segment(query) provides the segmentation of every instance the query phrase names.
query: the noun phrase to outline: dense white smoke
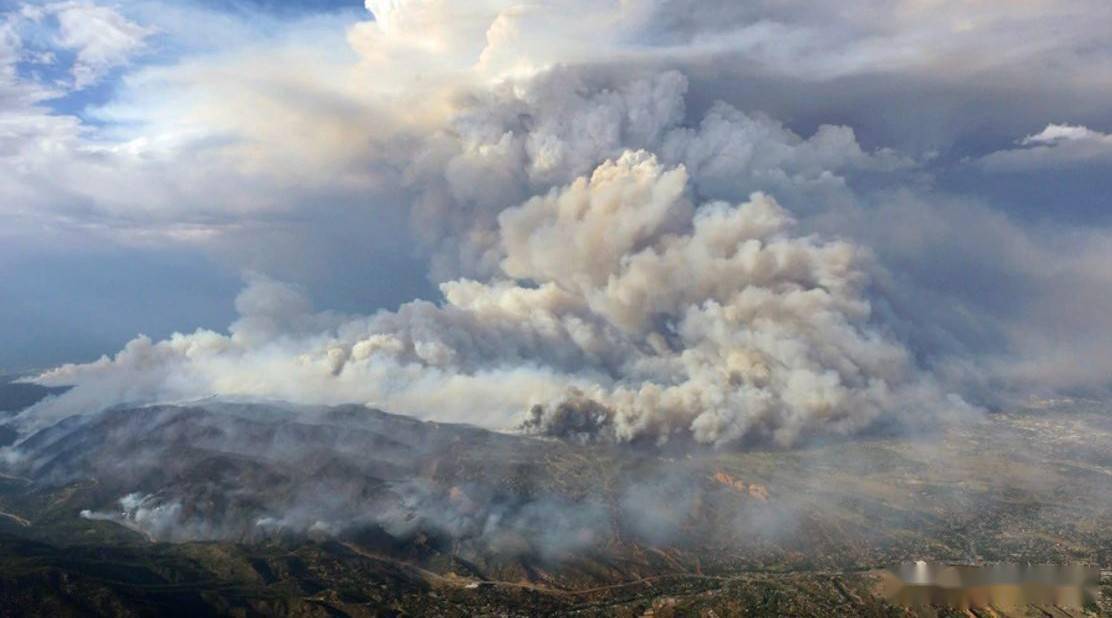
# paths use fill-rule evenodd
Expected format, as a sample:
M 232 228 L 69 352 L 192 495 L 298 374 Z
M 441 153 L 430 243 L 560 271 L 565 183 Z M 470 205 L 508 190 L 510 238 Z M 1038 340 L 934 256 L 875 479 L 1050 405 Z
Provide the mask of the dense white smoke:
M 688 79 L 679 71 L 636 71 L 631 75 L 614 70 L 556 67 L 525 80 L 509 79 L 467 101 L 450 121 L 448 134 L 437 133 L 418 149 L 404 176 L 416 192 L 413 216 L 416 232 L 432 249 L 432 275 L 438 279 L 496 273 L 502 255 L 496 217 L 506 209 L 591 172 L 606 159 L 617 159 L 628 150 L 650 150 L 665 166 L 685 165 L 694 193 L 708 198 L 741 201 L 754 191 L 774 192 L 797 208 L 814 211 L 828 209 L 832 200 L 845 199 L 844 171 L 894 172 L 914 166 L 912 161 L 887 150 L 864 152 L 850 127 L 823 125 L 806 140 L 766 116 L 750 115 L 722 102 L 714 103 L 695 124 L 687 120 Z
M 823 125 L 805 139 L 769 118 L 717 102 L 693 118 L 683 64 L 695 58 L 745 48 L 768 35 L 744 25 L 746 15 L 724 10 L 722 23 L 690 23 L 691 35 L 642 47 L 625 44 L 677 16 L 679 7 L 657 3 L 617 3 L 586 28 L 546 27 L 559 11 L 485 3 L 475 7 L 426 0 L 367 3 L 377 19 L 351 28 L 349 41 L 378 79 L 367 107 L 398 122 L 370 136 L 377 181 L 409 199 L 411 218 L 444 299 L 438 302 L 416 301 L 366 317 L 316 312 L 297 289 L 254 275 L 236 305 L 241 317 L 225 334 L 205 330 L 156 342 L 140 336 L 113 358 L 49 371 L 39 381 L 77 387 L 22 414 L 24 429 L 121 402 L 171 401 L 217 395 L 321 404 L 363 402 L 395 412 L 568 437 L 661 443 L 677 439 L 721 446 L 763 440 L 787 446 L 811 436 L 852 434 L 886 420 L 925 417 L 966 406 L 925 372 L 872 309 L 870 252 L 850 242 L 798 231 L 792 213 L 820 213 L 853 199 L 842 174 L 852 171 L 900 175 L 917 163 L 888 150 L 864 150 L 849 127 Z
M 585 176 L 501 212 L 497 218 L 498 272 L 485 280 L 459 279 L 442 283 L 443 304 L 416 302 L 362 319 L 314 313 L 299 294 L 274 282 L 258 279 L 237 300 L 242 317 L 226 336 L 211 332 L 180 335 L 157 344 L 140 337 L 113 359 L 50 371 L 42 381 L 78 384 L 77 389 L 26 414 L 28 422 L 43 422 L 54 409 L 64 414 L 113 402 L 222 395 L 272 397 L 307 403 L 361 401 L 393 411 L 506 427 L 521 425 L 544 433 L 578 438 L 665 442 L 674 436 L 716 446 L 763 438 L 788 446 L 803 436 L 853 433 L 886 415 L 929 414 L 954 405 L 913 363 L 906 350 L 870 321 L 865 252 L 849 243 L 792 234 L 793 218 L 770 196 L 755 192 L 745 203 L 694 203 L 685 167 L 667 167 L 646 151 L 628 151 Z
M 82 518 L 97 521 L 111 521 L 142 533 L 150 539 L 185 540 L 196 538 L 206 538 L 201 530 L 191 530 L 181 524 L 181 503 L 174 501 L 163 503 L 153 496 L 136 493 L 130 493 L 119 499 L 118 503 L 120 508 L 118 512 L 103 512 L 84 510 L 79 513 Z

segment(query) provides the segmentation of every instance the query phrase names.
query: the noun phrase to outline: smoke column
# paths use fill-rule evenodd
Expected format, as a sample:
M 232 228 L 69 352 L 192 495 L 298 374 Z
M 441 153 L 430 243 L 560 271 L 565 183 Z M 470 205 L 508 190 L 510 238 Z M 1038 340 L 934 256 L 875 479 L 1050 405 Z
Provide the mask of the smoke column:
M 363 317 L 315 311 L 299 289 L 253 274 L 235 303 L 241 317 L 224 333 L 203 330 L 157 342 L 139 336 L 112 358 L 50 370 L 37 379 L 44 384 L 73 384 L 75 389 L 24 412 L 18 422 L 28 431 L 66 416 L 121 403 L 187 400 L 213 395 L 312 404 L 361 402 L 395 412 L 569 438 L 659 444 L 682 439 L 719 447 L 764 441 L 786 447 L 809 437 L 854 434 L 883 422 L 923 419 L 969 407 L 923 368 L 874 306 L 877 265 L 870 250 L 844 239 L 801 231 L 793 212 L 819 213 L 844 196 L 842 172 L 899 173 L 915 164 L 887 150 L 865 151 L 848 127 L 824 126 L 804 139 L 774 121 L 718 102 L 694 117 L 687 103 L 690 84 L 683 71 L 668 66 L 726 43 L 697 42 L 649 51 L 614 47 L 623 34 L 649 29 L 665 8 L 624 4 L 579 35 L 551 8 L 484 5 L 465 12 L 438 2 L 367 2 L 376 20 L 352 27 L 348 38 L 366 66 L 384 68 L 376 102 L 409 119 L 387 137 L 395 182 L 443 298 L 436 302 L 416 301 Z M 594 62 L 615 55 L 637 60 L 633 71 Z

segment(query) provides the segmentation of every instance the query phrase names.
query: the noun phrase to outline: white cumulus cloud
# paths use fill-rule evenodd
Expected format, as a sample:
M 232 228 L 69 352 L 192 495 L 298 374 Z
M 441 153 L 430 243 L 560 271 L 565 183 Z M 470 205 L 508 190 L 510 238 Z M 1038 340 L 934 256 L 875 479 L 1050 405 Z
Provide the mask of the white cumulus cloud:
M 1039 133 L 1027 136 L 1018 141 L 1016 148 L 993 152 L 979 159 L 978 164 L 988 171 L 999 172 L 1014 172 L 1048 170 L 1079 165 L 1112 163 L 1112 135 L 1078 125 L 1050 124 Z

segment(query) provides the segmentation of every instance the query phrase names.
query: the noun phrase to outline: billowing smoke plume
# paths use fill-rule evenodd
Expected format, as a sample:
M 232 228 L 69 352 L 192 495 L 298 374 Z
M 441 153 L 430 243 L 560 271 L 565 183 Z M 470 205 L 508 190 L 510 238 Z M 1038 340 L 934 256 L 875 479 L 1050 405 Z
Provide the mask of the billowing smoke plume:
M 255 275 L 237 301 L 240 317 L 225 334 L 205 330 L 156 342 L 140 336 L 114 357 L 52 370 L 39 380 L 77 387 L 28 411 L 19 420 L 25 430 L 118 403 L 186 400 L 215 395 L 322 404 L 357 402 L 419 416 L 589 440 L 661 443 L 680 439 L 721 446 L 764 440 L 787 446 L 812 436 L 853 434 L 881 422 L 916 419 L 967 407 L 929 375 L 873 309 L 872 275 L 879 269 L 863 246 L 797 229 L 795 214 L 826 212 L 854 199 L 841 173 L 911 174 L 916 162 L 887 150 L 865 151 L 850 128 L 824 125 L 806 139 L 766 117 L 714 102 L 696 117 L 688 108 L 689 80 L 680 68 L 691 55 L 742 43 L 731 39 L 676 41 L 652 50 L 608 46 L 597 31 L 562 37 L 543 36 L 553 11 L 489 7 L 462 12 L 436 2 L 368 2 L 378 21 L 354 27 L 348 37 L 367 65 L 381 68 L 398 61 L 416 71 L 384 70 L 373 105 L 398 117 L 398 129 L 375 134 L 378 181 L 404 195 L 442 300 L 416 301 L 365 317 L 316 312 L 298 289 Z M 621 5 L 603 28 L 611 35 L 651 30 L 671 9 Z M 632 70 L 599 61 L 617 55 L 635 60 Z
M 915 366 L 907 351 L 870 320 L 866 252 L 849 243 L 793 234 L 793 217 L 770 196 L 756 192 L 743 203 L 694 203 L 685 166 L 667 167 L 647 151 L 628 151 L 585 176 L 502 211 L 497 218 L 497 273 L 484 280 L 458 279 L 442 283 L 443 304 L 416 302 L 362 319 L 315 313 L 293 289 L 256 279 L 236 303 L 243 315 L 227 336 L 203 331 L 156 343 L 140 337 L 113 359 L 62 368 L 44 376 L 44 382 L 76 382 L 77 389 L 28 413 L 28 422 L 42 422 L 54 408 L 64 413 L 117 401 L 195 398 L 212 394 L 282 398 L 300 402 L 362 401 L 394 411 L 508 427 L 519 425 L 542 433 L 592 439 L 665 442 L 674 436 L 716 446 L 763 438 L 788 446 L 805 435 L 848 434 L 868 427 L 884 415 L 931 414 L 953 403 Z
M 248 541 L 294 533 L 421 549 L 426 542 L 468 560 L 494 555 L 556 560 L 595 550 L 641 553 L 640 544 L 714 548 L 790 537 L 808 552 L 814 539 L 793 533 L 842 499 L 823 482 L 890 465 L 890 457 L 822 452 L 805 465 L 777 459 L 778 478 L 717 463 L 752 458 L 710 450 L 779 447 L 936 422 L 997 396 L 1108 384 L 1112 359 L 1104 332 L 1112 332 L 1112 236 L 1104 226 L 1029 225 L 962 192 L 947 166 L 1006 176 L 1053 159 L 1057 165 L 1104 164 L 1109 134 L 1098 118 L 1041 118 L 1049 109 L 1107 108 L 1107 37 L 1091 0 L 1085 10 L 991 0 L 971 15 L 966 2 L 853 2 L 853 11 L 800 2 L 751 3 L 680 0 L 556 1 L 366 0 L 375 19 L 345 24 L 345 40 L 306 21 L 285 42 L 268 38 L 208 59 L 191 57 L 128 79 L 107 113 L 110 129 L 141 109 L 132 140 L 93 144 L 73 125 L 44 124 L 40 142 L 16 135 L 32 155 L 0 166 L 0 195 L 20 210 L 81 224 L 185 237 L 248 273 L 229 328 L 134 339 L 112 357 L 46 371 L 38 383 L 74 387 L 0 421 L 0 467 L 35 490 L 77 482 L 70 513 L 123 525 L 154 540 L 228 539 Z M 337 285 L 387 289 L 388 304 L 352 314 L 316 309 L 310 299 Z M 1027 138 L 989 157 L 946 151 L 965 124 Z M 0 24 L 0 89 L 23 78 L 15 18 Z M 828 539 L 900 512 L 885 493 L 870 510 L 853 503 Z M 963 91 L 987 113 L 946 105 Z M 960 465 L 950 478 L 963 489 L 976 474 Z M 1017 118 L 984 120 L 1017 101 Z M 1030 66 L 1056 66 L 1056 74 L 1031 76 Z M 932 505 L 938 492 L 909 492 Z M 905 477 L 924 478 L 909 459 Z

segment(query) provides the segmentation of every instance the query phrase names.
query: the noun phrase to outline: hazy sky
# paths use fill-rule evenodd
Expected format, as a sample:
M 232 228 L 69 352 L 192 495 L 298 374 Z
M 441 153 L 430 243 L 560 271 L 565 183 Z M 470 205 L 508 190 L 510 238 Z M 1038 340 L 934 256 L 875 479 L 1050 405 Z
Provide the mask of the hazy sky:
M 667 389 L 714 379 L 692 363 L 691 341 L 720 341 L 739 332 L 696 335 L 692 313 L 731 306 L 746 287 L 780 293 L 810 277 L 830 300 L 815 317 L 777 324 L 724 353 L 733 363 L 756 347 L 788 367 L 804 367 L 771 389 L 778 401 L 791 403 L 793 388 L 826 389 L 841 403 L 885 406 L 906 386 L 930 382 L 940 392 L 977 404 L 1003 393 L 1104 391 L 1112 374 L 1112 5 L 1103 0 L 857 1 L 563 0 L 550 2 L 367 0 L 367 6 L 346 2 L 92 0 L 0 3 L 0 368 L 26 370 L 113 354 L 141 332 L 156 342 L 176 333 L 270 320 L 250 345 L 304 359 L 323 354 L 327 375 L 343 378 L 359 342 L 404 331 L 413 356 L 398 366 L 474 377 L 511 366 L 539 370 L 548 384 L 536 393 L 574 386 L 609 407 L 646 406 L 646 383 Z M 717 240 L 700 236 L 700 223 L 715 201 L 748 204 L 752 192 L 769 194 L 785 212 L 773 236 L 739 236 L 814 260 L 763 279 L 709 280 L 697 291 L 654 279 L 660 288 L 632 291 L 630 284 L 639 255 L 658 253 L 663 264 L 676 244 L 709 252 Z M 615 347 L 675 359 L 642 360 L 636 371 L 584 343 L 567 312 L 545 305 L 567 330 L 558 344 L 536 323 L 526 334 L 485 331 L 477 297 L 516 285 L 514 295 L 549 289 L 582 303 L 575 323 L 596 324 Z M 263 381 L 204 379 L 176 395 L 208 390 L 292 397 Z M 251 303 L 252 289 L 277 302 L 305 303 L 306 323 Z M 895 352 L 908 369 L 900 376 L 874 376 L 870 363 Z M 656 309 L 636 320 L 614 307 L 639 294 Z M 834 316 L 838 343 L 800 324 Z M 838 271 L 829 242 L 852 246 L 852 265 Z M 687 254 L 662 275 L 712 267 Z M 655 220 L 651 208 L 685 174 L 680 191 Z M 611 198 L 633 216 L 597 212 Z M 232 327 L 233 348 L 251 338 Z M 799 308 L 785 295 L 779 317 Z M 337 399 L 371 397 L 339 388 Z M 537 320 L 539 300 L 520 319 Z M 401 406 L 436 405 L 390 397 Z
M 223 329 L 235 316 L 233 303 L 244 269 L 258 268 L 294 280 L 308 283 L 324 305 L 356 310 L 432 294 L 419 263 L 409 264 L 409 253 L 354 247 L 366 233 L 341 226 L 327 242 L 350 243 L 353 253 L 381 265 L 363 271 L 365 278 L 357 281 L 332 269 L 327 256 L 295 255 L 289 247 L 230 248 L 203 234 L 230 225 L 230 221 L 181 222 L 199 236 L 165 230 L 206 199 L 203 179 L 172 199 L 184 209 L 165 215 L 139 195 L 173 179 L 175 162 L 163 160 L 164 170 L 127 173 L 115 149 L 156 134 L 168 140 L 178 128 L 145 126 L 156 114 L 173 126 L 172 108 L 183 103 L 178 93 L 168 95 L 155 107 L 132 100 L 146 88 L 127 84 L 150 70 L 183 67 L 196 59 L 277 45 L 289 37 L 322 35 L 321 45 L 345 53 L 344 26 L 369 16 L 357 1 L 259 2 L 0 2 L 0 155 L 4 160 L 0 183 L 0 371 L 39 369 L 68 361 L 91 360 L 118 349 L 139 332 L 159 337 L 204 326 Z M 255 234 L 302 234 L 280 218 L 253 221 Z M 204 148 L 200 135 L 183 137 L 174 149 Z M 95 152 L 100 159 L 92 170 L 77 162 Z M 360 199 L 349 192 L 328 198 L 333 204 Z M 121 199 L 130 202 L 121 210 L 101 208 Z M 405 277 L 394 274 L 408 267 Z

